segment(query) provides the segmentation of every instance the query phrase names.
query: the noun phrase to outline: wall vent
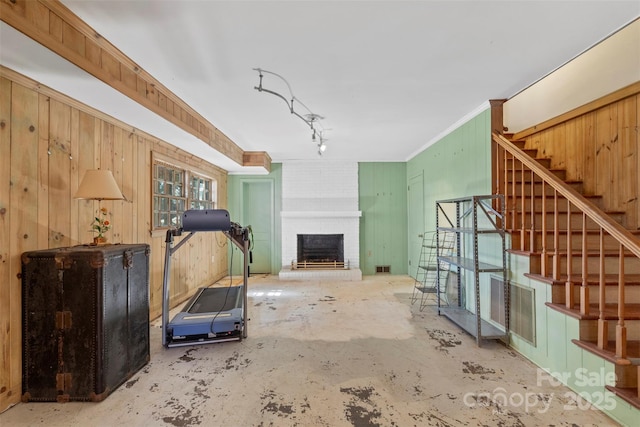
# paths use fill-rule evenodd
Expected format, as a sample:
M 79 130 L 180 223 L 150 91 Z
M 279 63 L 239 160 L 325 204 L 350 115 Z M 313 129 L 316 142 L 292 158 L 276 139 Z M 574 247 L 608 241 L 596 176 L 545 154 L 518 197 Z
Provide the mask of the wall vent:
M 390 273 L 390 266 L 376 266 L 376 274 L 379 273 Z
M 535 346 L 536 342 L 535 313 L 535 290 L 531 288 L 527 288 L 510 282 L 510 314 L 509 321 L 510 331 L 514 333 Z M 505 322 L 504 299 L 504 288 L 502 278 L 496 277 L 491 277 L 491 319 L 504 327 Z

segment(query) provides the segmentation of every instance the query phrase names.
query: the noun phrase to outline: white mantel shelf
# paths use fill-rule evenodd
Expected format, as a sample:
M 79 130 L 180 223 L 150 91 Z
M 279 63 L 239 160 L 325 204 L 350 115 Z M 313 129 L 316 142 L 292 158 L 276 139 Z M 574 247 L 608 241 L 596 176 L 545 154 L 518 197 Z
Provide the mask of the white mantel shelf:
M 361 211 L 283 211 L 281 213 L 281 217 L 286 218 L 354 218 L 363 216 Z

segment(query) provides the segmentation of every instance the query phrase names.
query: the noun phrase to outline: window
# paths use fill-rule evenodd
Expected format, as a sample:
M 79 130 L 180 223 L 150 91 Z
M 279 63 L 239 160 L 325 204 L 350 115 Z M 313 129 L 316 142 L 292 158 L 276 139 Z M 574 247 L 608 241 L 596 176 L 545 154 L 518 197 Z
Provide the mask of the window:
M 213 182 L 210 180 L 194 174 L 191 176 L 189 188 L 189 209 L 214 209 L 214 202 L 215 198 L 212 197 L 213 192 L 211 187 Z
M 216 181 L 206 177 L 167 163 L 155 160 L 153 170 L 153 228 L 180 227 L 183 212 L 188 209 L 214 209 L 217 195 Z

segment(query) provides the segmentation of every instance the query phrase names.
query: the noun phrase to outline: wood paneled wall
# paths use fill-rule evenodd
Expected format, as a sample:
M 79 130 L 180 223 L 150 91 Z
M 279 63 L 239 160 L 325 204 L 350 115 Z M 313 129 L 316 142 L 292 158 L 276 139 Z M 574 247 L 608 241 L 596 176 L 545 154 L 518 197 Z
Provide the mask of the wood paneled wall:
M 582 107 L 576 116 L 566 120 L 554 119 L 557 123 L 550 126 L 537 126 L 543 130 L 526 130 L 514 138 L 526 140 L 526 148 L 538 148 L 538 157 L 552 158 L 551 169 L 566 169 L 567 181 L 583 181 L 583 194 L 602 195 L 603 205 L 606 211 L 626 212 L 624 225 L 628 230 L 640 229 L 640 175 L 638 171 L 640 167 L 640 96 L 638 92 L 639 84 L 634 85 L 636 93 L 603 105 L 595 101 L 595 108 Z
M 152 319 L 161 314 L 162 285 L 165 248 L 165 232 L 151 232 L 152 170 L 153 152 L 200 171 L 217 180 L 218 188 L 218 207 L 227 208 L 227 172 L 183 151 L 108 117 L 5 68 L 0 66 L 0 412 L 20 400 L 22 369 L 20 255 L 26 251 L 84 244 L 91 241 L 90 224 L 99 202 L 73 199 L 74 194 L 86 170 L 98 168 L 111 170 L 128 201 L 103 201 L 101 205 L 111 210 L 113 227 L 106 235 L 112 243 L 148 243 L 151 247 L 150 272 L 150 310 Z M 172 259 L 172 305 L 185 301 L 197 287 L 210 284 L 227 274 L 227 238 L 220 233 L 198 233 Z

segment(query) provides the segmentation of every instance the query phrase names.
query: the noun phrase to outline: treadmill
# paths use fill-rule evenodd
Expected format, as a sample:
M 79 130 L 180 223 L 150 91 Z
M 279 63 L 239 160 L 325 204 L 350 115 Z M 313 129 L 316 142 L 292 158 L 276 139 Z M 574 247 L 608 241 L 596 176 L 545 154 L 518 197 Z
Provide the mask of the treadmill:
M 174 347 L 240 340 L 247 337 L 247 292 L 249 253 L 249 227 L 243 227 L 230 221 L 229 212 L 223 209 L 214 209 L 210 210 L 188 210 L 182 215 L 182 228 L 167 230 L 163 285 L 162 336 L 163 347 Z M 171 256 L 197 232 L 220 231 L 244 252 L 243 284 L 236 286 L 199 288 L 178 314 L 169 322 L 170 268 Z M 173 247 L 174 236 L 181 236 L 185 231 L 190 233 Z

